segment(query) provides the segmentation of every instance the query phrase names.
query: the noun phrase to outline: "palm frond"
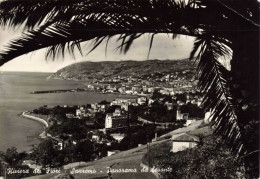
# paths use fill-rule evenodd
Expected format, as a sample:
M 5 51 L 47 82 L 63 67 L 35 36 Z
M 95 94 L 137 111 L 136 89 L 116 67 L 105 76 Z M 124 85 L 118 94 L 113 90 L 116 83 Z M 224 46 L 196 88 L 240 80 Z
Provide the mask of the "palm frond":
M 147 57 L 148 60 L 149 58 L 149 57 L 152 46 L 155 34 L 152 34 L 150 41 L 149 49 Z
M 174 13 L 173 19 L 163 22 L 165 15 L 157 17 L 157 12 L 165 8 L 177 11 L 176 14 L 181 13 L 185 14 L 188 13 L 182 10 L 192 8 L 186 4 L 183 4 L 174 2 L 160 3 L 156 1 L 151 1 L 145 0 L 134 3 L 130 3 L 130 1 L 123 2 L 118 0 L 110 0 L 110 7 L 106 4 L 90 0 L 88 1 L 80 1 L 80 0 L 69 2 L 70 1 L 59 2 L 62 0 L 56 0 L 56 2 L 63 3 L 59 6 L 52 6 L 51 2 L 45 2 L 33 3 L 30 10 L 27 4 L 31 1 L 22 1 L 16 6 L 12 8 L 4 8 L 6 4 L 0 4 L 0 11 L 3 7 L 2 13 L 8 15 L 8 17 L 3 19 L 9 19 L 11 25 L 19 25 L 24 19 L 21 20 L 17 17 L 25 11 L 29 11 L 23 16 L 27 16 L 28 23 L 26 23 L 26 27 L 34 27 L 36 24 L 43 23 L 40 27 L 23 34 L 23 36 L 11 42 L 1 54 L 3 58 L 0 62 L 4 63 L 20 55 L 42 48 L 49 47 L 47 51 L 47 57 L 54 57 L 60 52 L 64 57 L 64 48 L 67 47 L 68 51 L 73 55 L 73 48 L 66 45 L 67 44 L 73 45 L 81 51 L 80 42 L 98 38 L 100 43 L 96 43 L 90 51 L 93 51 L 104 39 L 104 37 L 110 37 L 116 34 L 124 34 L 119 38 L 123 40 L 119 46 L 120 52 L 126 53 L 132 45 L 133 41 L 145 33 L 168 33 L 194 35 L 195 31 L 184 28 L 179 28 L 183 22 L 178 22 L 178 19 Z M 36 13 L 37 10 L 37 17 L 35 17 L 38 21 L 29 19 L 32 14 Z M 44 16 L 48 20 L 44 23 L 42 19 Z M 142 11 L 147 8 L 151 10 L 143 13 Z M 21 8 L 21 12 L 14 10 L 17 8 Z M 171 23 L 176 21 L 173 28 Z M 3 25 L 8 21 L 2 21 Z M 127 7 L 126 5 L 133 7 L 131 8 Z M 199 35 L 201 32 L 195 32 Z M 150 47 L 149 49 L 148 55 L 150 52 Z M 11 12 L 16 14 L 10 14 Z M 7 12 L 8 9 L 10 13 Z
M 75 0 L 71 1 L 67 0 L 39 1 L 36 2 L 31 0 L 19 1 L 15 3 L 9 0 L 0 3 L 0 14 L 4 14 L 0 18 L 0 23 L 3 25 L 17 26 L 26 20 L 25 27 L 32 28 L 40 24 L 44 24 L 26 33 L 21 37 L 11 42 L 6 51 L 2 52 L 3 60 L 4 63 L 22 54 L 29 52 L 28 47 L 32 47 L 31 51 L 42 48 L 49 47 L 47 53 L 47 57 L 55 57 L 55 53 L 61 53 L 64 57 L 64 49 L 68 44 L 72 44 L 80 50 L 80 42 L 89 40 L 95 38 L 100 38 L 112 36 L 115 34 L 123 34 L 121 38 L 123 39 L 121 45 L 119 46 L 120 52 L 126 53 L 130 48 L 133 41 L 145 33 L 162 33 L 181 34 L 193 36 L 200 36 L 201 32 L 193 28 L 194 22 L 184 17 L 192 16 L 196 17 L 201 14 L 194 5 L 198 1 L 188 1 L 187 3 L 183 1 L 166 1 L 160 2 L 156 0 L 131 1 L 111 0 L 106 3 L 99 1 L 90 0 L 86 1 L 80 0 Z M 68 51 L 72 53 L 74 48 L 67 47 Z M 56 39 L 49 41 L 43 40 L 45 36 L 49 39 Z M 150 43 L 148 56 L 150 52 L 152 43 Z M 95 29 L 99 29 L 97 33 L 94 33 Z M 200 27 L 199 22 L 196 28 Z M 96 43 L 93 50 L 97 47 Z M 81 31 L 80 35 L 76 34 Z M 64 38 L 60 37 L 65 34 Z M 45 29 L 43 33 L 41 29 Z M 153 36 L 150 41 L 152 42 Z
M 232 95 L 230 91 L 230 73 L 219 61 L 218 63 L 218 58 L 222 56 L 231 56 L 231 51 L 222 44 L 219 43 L 208 38 L 203 39 L 197 39 L 195 43 L 194 48 L 191 54 L 191 58 L 198 51 L 197 61 L 199 60 L 198 68 L 199 78 L 199 82 L 198 84 L 202 93 L 206 93 L 203 100 L 203 106 L 206 111 L 212 110 L 212 115 L 213 123 L 216 128 L 216 132 L 224 137 L 230 145 L 234 152 L 239 156 L 244 152 L 243 144 L 241 138 L 241 131 L 238 122 L 236 111 L 236 106 L 232 99 Z

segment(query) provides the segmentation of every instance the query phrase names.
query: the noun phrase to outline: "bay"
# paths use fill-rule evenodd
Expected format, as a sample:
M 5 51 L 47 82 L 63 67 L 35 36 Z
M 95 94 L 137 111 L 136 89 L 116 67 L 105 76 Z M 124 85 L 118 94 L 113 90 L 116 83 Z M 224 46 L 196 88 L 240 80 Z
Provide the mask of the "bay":
M 87 86 L 82 82 L 78 81 L 56 80 L 49 80 L 45 78 L 51 74 L 45 73 L 10 72 L 3 72 L 0 76 L 0 151 L 4 151 L 8 148 L 15 147 L 20 151 L 26 151 L 30 149 L 32 144 L 38 143 L 40 141 L 36 137 L 43 131 L 43 127 L 40 123 L 18 116 L 24 111 L 31 110 L 47 104 L 48 107 L 53 107 L 57 105 L 79 105 L 99 102 L 103 100 L 111 101 L 118 97 L 126 97 L 125 95 L 115 94 L 101 94 L 93 92 L 79 92 L 75 93 L 69 92 L 63 93 L 29 94 L 33 91 L 49 90 L 83 88 Z

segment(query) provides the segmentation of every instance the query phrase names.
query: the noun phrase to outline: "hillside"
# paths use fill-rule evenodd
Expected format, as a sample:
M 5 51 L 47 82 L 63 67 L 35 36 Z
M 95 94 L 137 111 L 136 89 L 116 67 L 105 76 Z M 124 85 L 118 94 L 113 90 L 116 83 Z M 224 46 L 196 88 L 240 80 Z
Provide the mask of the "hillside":
M 70 79 L 79 80 L 86 80 L 96 78 L 98 79 L 106 77 L 117 76 L 133 76 L 131 77 L 150 75 L 148 74 L 159 72 L 175 72 L 187 70 L 193 72 L 195 71 L 196 67 L 193 62 L 186 59 L 182 60 L 158 60 L 136 61 L 114 61 L 92 62 L 87 61 L 73 64 L 63 68 L 59 70 L 48 78 Z

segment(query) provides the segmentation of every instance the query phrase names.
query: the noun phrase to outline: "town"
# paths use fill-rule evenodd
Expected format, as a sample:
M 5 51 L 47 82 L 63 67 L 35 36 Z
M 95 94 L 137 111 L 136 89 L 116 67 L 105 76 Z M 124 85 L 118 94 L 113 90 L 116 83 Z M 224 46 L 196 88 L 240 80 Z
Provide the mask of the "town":
M 136 95 L 124 98 L 117 98 L 110 102 L 106 101 L 78 106 L 56 106 L 52 108 L 48 108 L 48 106 L 43 106 L 28 113 L 29 115 L 38 116 L 45 119 L 49 125 L 41 135 L 42 141 L 38 146 L 34 146 L 30 155 L 29 160 L 24 161 L 24 165 L 27 165 L 33 169 L 41 167 L 59 167 L 74 162 L 97 160 L 98 159 L 115 154 L 115 153 L 137 147 L 157 140 L 157 137 L 178 128 L 189 125 L 198 120 L 204 119 L 205 114 L 201 107 L 202 95 L 198 91 L 184 92 L 172 92 L 165 94 L 165 90 L 159 90 L 155 89 L 151 94 L 142 96 Z
M 165 72 L 157 72 L 147 75 L 139 76 L 141 75 L 133 76 L 112 76 L 100 78 L 87 79 L 87 84 L 88 82 L 87 89 L 89 90 L 98 91 L 104 93 L 119 93 L 123 94 L 144 95 L 151 95 L 155 91 L 159 91 L 163 94 L 174 95 L 175 93 L 192 92 L 196 90 L 198 80 L 194 77 L 194 72 L 188 69 L 180 72 L 171 72 L 173 73 Z M 62 78 L 67 80 L 71 80 L 73 78 Z

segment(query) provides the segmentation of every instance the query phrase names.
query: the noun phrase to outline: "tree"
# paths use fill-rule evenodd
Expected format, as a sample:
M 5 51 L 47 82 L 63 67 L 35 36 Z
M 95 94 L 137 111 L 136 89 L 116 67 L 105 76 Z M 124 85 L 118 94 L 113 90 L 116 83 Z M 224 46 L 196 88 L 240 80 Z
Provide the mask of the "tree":
M 75 149 L 74 154 L 78 160 L 79 161 L 87 161 L 91 160 L 94 153 L 94 147 L 90 140 L 84 140 L 86 141 L 78 142 L 76 145 Z
M 167 169 L 172 169 L 172 172 L 162 171 L 160 173 L 162 177 L 167 179 L 174 178 L 192 178 L 196 179 L 217 178 L 244 178 L 244 173 L 243 168 L 240 162 L 236 161 L 232 155 L 231 155 L 226 146 L 222 143 L 214 141 L 209 144 L 208 143 L 203 145 L 198 146 L 194 148 L 181 151 L 164 155 L 159 160 L 155 160 L 154 164 L 156 168 Z M 216 140 L 216 136 L 211 136 L 212 139 Z M 209 140 L 206 141 L 209 142 Z
M 146 33 L 151 33 L 151 38 L 149 48 L 149 53 L 156 34 L 161 33 L 169 33 L 173 39 L 180 35 L 192 36 L 196 38 L 190 57 L 192 60 L 195 56 L 198 63 L 199 86 L 204 95 L 204 109 L 213 111 L 213 120 L 217 133 L 223 135 L 236 157 L 244 160 L 249 178 L 258 177 L 259 131 L 258 121 L 259 97 L 259 76 L 258 72 L 259 48 L 259 2 L 255 0 L 180 0 L 166 0 L 162 1 L 154 0 L 108 0 L 104 1 L 98 0 L 58 0 L 36 1 L 31 0 L 19 1 L 6 0 L 0 3 L 0 25 L 15 27 L 24 24 L 28 31 L 18 38 L 12 41 L 0 54 L 0 65 L 1 65 L 20 55 L 43 48 L 47 48 L 47 56 L 55 58 L 59 54 L 64 55 L 65 49 L 72 54 L 76 48 L 82 53 L 80 43 L 90 40 L 94 40 L 92 51 L 103 41 L 108 40 L 115 36 L 119 41 L 119 50 L 124 53 L 128 51 L 133 41 Z M 227 70 L 218 60 L 224 57 L 231 60 L 231 70 Z
M 8 148 L 5 153 L 4 156 L 4 160 L 12 167 L 16 166 L 19 161 L 19 153 L 18 153 L 16 148 L 14 147 L 10 148 Z
M 36 161 L 37 161 L 42 165 L 45 167 L 49 165 L 50 166 L 52 166 L 54 163 L 54 158 L 56 158 L 57 151 L 58 151 L 55 147 L 53 140 L 50 138 L 48 138 L 41 141 L 38 146 L 33 149 L 33 153 L 32 156 L 34 156 Z
M 26 159 L 27 155 L 25 152 L 17 152 L 17 149 L 14 147 L 10 147 L 12 148 L 8 148 L 4 154 L 4 152 L 0 152 L 0 172 L 1 176 L 5 176 L 10 179 L 22 178 L 31 176 L 33 171 L 27 166 L 22 165 L 23 160 Z M 13 168 L 26 171 L 27 172 L 21 173 L 10 173 L 9 174 L 8 169 Z

